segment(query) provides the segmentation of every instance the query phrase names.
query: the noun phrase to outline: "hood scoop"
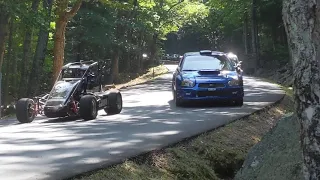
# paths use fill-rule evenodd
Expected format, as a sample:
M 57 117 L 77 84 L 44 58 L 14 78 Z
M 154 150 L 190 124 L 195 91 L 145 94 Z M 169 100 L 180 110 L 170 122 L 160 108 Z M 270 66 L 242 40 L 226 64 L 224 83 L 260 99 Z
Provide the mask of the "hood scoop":
M 200 75 L 219 75 L 220 74 L 220 70 L 218 69 L 214 70 L 216 69 L 206 69 L 202 70 L 199 70 L 198 73 Z

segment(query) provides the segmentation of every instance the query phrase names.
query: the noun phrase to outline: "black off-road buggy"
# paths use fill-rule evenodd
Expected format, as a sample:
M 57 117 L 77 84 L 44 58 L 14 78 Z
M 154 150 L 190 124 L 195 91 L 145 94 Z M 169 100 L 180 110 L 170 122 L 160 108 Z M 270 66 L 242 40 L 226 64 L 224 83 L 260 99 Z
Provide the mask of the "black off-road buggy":
M 104 66 L 102 66 L 97 62 L 91 61 L 68 63 L 63 67 L 50 93 L 41 97 L 29 98 L 23 98 L 18 101 L 16 105 L 16 116 L 19 122 L 24 123 L 29 123 L 33 121 L 37 115 L 43 115 L 49 118 L 72 117 L 80 117 L 86 120 L 91 120 L 96 118 L 98 114 L 98 110 L 104 109 L 107 114 L 119 114 L 122 110 L 122 96 L 119 90 L 115 89 L 104 91 L 102 86 L 102 82 L 104 74 Z

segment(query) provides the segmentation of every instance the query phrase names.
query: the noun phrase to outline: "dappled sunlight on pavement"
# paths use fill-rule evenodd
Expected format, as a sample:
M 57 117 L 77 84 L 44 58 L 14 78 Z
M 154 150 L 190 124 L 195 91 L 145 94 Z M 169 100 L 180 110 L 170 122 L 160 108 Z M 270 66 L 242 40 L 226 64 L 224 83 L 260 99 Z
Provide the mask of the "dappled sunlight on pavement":
M 6 180 L 15 179 L 59 179 L 67 177 L 105 165 L 111 164 L 135 155 L 176 142 L 180 140 L 217 127 L 242 117 L 262 108 L 280 99 L 284 93 L 275 85 L 265 82 L 258 81 L 250 77 L 245 78 L 245 101 L 243 107 L 215 106 L 200 105 L 183 108 L 176 108 L 172 100 L 171 85 L 172 71 L 177 67 L 173 65 L 169 67 L 170 72 L 155 81 L 133 87 L 122 91 L 124 103 L 121 114 L 109 116 L 102 110 L 97 119 L 90 121 L 85 121 L 81 119 L 69 120 L 38 118 L 30 124 L 19 124 L 16 120 L 0 124 L 0 167 L 0 176 Z

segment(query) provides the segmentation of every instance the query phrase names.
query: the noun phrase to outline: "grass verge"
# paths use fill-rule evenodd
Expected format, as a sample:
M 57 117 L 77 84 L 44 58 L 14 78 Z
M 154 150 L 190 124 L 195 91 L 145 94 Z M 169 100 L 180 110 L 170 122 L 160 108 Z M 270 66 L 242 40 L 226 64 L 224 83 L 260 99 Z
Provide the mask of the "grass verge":
M 236 172 L 240 169 L 249 150 L 252 146 L 259 142 L 262 137 L 272 128 L 276 125 L 277 121 L 285 114 L 292 111 L 292 100 L 290 96 L 290 90 L 286 96 L 279 102 L 258 112 L 210 132 L 205 133 L 197 137 L 187 141 L 161 150 L 157 150 L 128 160 L 120 164 L 72 178 L 74 180 L 94 180 L 107 179 L 111 180 L 116 179 L 140 180 L 149 179 L 209 179 L 213 180 L 223 179 L 228 180 L 233 178 Z
M 136 85 L 144 83 L 154 79 L 164 74 L 168 73 L 168 69 L 163 65 L 158 65 L 160 66 L 153 67 L 148 69 L 146 73 L 140 76 L 133 79 L 134 80 L 130 79 L 130 81 L 127 77 L 127 80 L 124 82 L 126 83 L 117 84 L 114 86 L 118 89 L 121 89 Z
M 261 77 L 258 78 L 261 79 L 261 80 L 275 84 L 279 86 L 285 91 L 287 96 L 291 98 L 293 98 L 293 88 L 291 87 L 289 87 L 276 83 L 276 81 Z

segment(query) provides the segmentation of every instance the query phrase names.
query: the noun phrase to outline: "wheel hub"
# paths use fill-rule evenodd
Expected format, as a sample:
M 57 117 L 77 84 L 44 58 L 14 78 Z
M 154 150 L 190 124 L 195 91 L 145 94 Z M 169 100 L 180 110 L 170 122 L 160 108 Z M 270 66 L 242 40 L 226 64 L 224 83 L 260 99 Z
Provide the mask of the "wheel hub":
M 118 94 L 116 104 L 118 109 L 121 109 L 122 107 L 122 101 L 119 95 Z
M 96 115 L 97 111 L 96 103 L 93 99 L 92 102 L 92 112 L 94 116 Z

